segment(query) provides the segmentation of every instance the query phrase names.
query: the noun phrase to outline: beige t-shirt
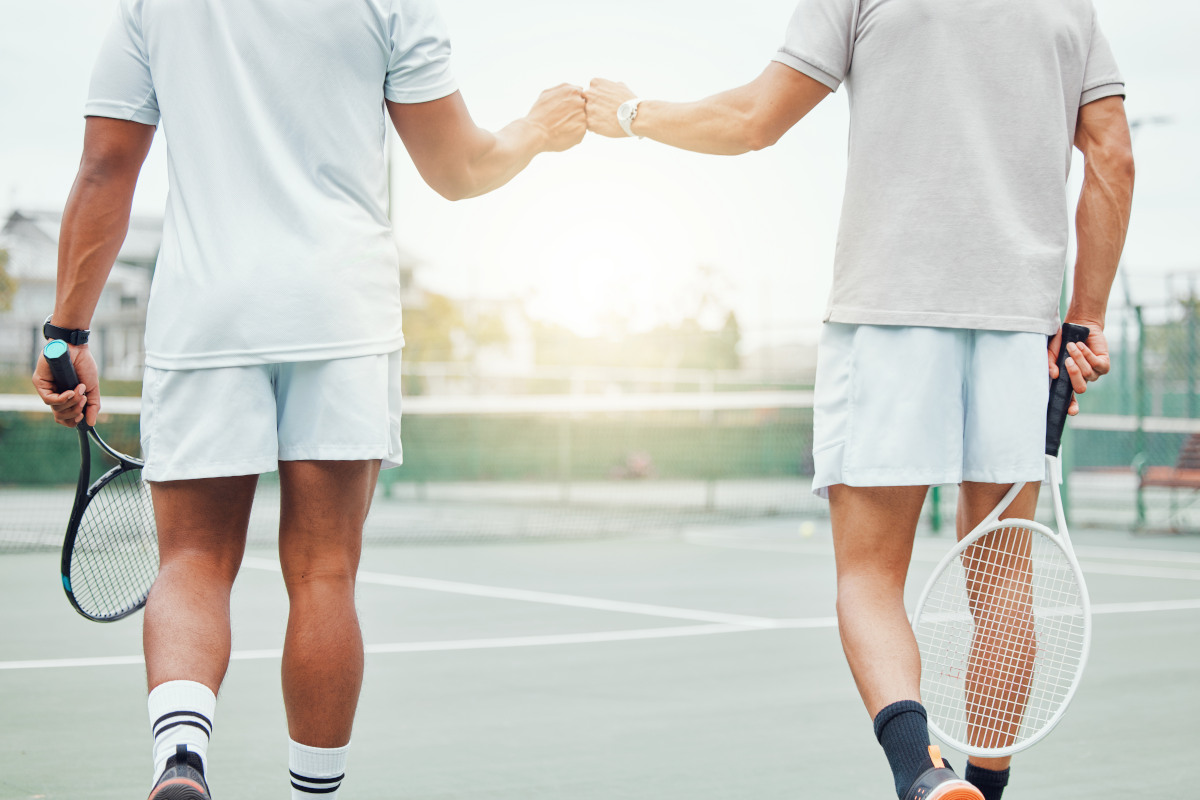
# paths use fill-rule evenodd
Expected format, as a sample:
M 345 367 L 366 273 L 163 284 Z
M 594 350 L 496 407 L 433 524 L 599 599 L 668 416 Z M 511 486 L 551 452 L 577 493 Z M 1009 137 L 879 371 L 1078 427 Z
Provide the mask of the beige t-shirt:
M 1059 327 L 1058 308 L 1068 242 L 1068 214 L 1065 188 L 1079 107 L 1124 92 L 1124 85 L 1090 0 L 800 0 L 776 60 L 835 89 L 846 82 L 851 112 L 848 171 L 835 260 L 835 278 L 825 321 L 887 325 L 910 325 L 1054 333 Z

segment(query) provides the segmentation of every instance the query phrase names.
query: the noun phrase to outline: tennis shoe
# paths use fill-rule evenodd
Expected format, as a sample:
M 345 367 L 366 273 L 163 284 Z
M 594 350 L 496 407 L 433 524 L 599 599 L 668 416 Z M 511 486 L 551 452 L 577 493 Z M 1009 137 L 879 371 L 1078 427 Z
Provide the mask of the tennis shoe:
M 949 765 L 942 760 L 939 748 L 935 745 L 928 748 L 933 767 L 919 775 L 906 794 L 904 800 L 984 800 L 981 792 L 970 783 L 958 777 Z
M 204 777 L 203 762 L 199 754 L 188 751 L 185 745 L 178 745 L 176 754 L 167 759 L 164 771 L 152 790 L 148 800 L 212 800 Z

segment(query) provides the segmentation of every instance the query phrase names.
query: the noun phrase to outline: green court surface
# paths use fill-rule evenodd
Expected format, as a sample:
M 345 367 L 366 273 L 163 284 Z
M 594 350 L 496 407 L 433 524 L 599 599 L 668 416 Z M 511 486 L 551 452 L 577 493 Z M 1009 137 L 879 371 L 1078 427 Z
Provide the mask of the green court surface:
M 367 673 L 342 797 L 414 800 L 562 798 L 566 800 L 679 799 L 894 798 L 888 771 L 842 656 L 835 624 L 833 565 L 827 522 L 780 518 L 764 522 L 699 527 L 666 535 L 570 542 L 368 546 L 358 595 L 368 649 Z M 1199 797 L 1194 781 L 1200 711 L 1200 538 L 1135 536 L 1087 531 L 1076 538 L 1096 610 L 1093 650 L 1083 686 L 1065 720 L 1047 740 L 1017 758 L 1007 799 Z M 0 799 L 142 798 L 150 781 L 139 617 L 109 625 L 90 624 L 69 609 L 58 584 L 57 555 L 46 551 L 0 556 L 0 580 L 5 590 L 0 647 Z M 215 799 L 287 798 L 286 735 L 278 678 L 286 599 L 270 548 L 252 548 L 234 594 L 235 658 L 221 693 L 209 775 Z M 911 601 L 949 540 L 921 533 L 910 581 Z M 962 755 L 948 755 L 961 771 Z

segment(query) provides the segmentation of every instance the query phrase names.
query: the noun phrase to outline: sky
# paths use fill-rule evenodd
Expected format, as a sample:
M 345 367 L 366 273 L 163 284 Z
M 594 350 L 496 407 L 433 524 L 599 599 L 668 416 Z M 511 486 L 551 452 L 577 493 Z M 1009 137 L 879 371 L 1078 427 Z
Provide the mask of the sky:
M 419 282 L 457 297 L 521 298 L 533 315 L 594 334 L 607 314 L 618 311 L 643 326 L 675 320 L 689 308 L 701 266 L 711 269 L 722 298 L 737 312 L 748 345 L 815 340 L 829 287 L 844 176 L 848 113 L 844 89 L 826 99 L 771 149 L 732 158 L 683 153 L 647 140 L 610 140 L 591 135 L 569 153 L 540 155 L 524 173 L 493 195 L 452 204 L 426 188 L 399 146 L 394 161 L 394 215 L 398 242 L 420 260 Z M 781 42 L 795 0 L 509 0 L 439 0 L 454 46 L 453 66 L 467 104 L 479 125 L 495 129 L 524 114 L 542 89 L 564 81 L 582 85 L 595 76 L 625 81 L 643 98 L 692 100 L 747 82 L 762 71 Z M 1200 26 L 1200 5 L 1192 0 L 1095 0 L 1100 19 L 1127 81 L 1129 118 L 1166 121 L 1142 125 L 1137 136 L 1138 183 L 1125 263 L 1135 301 L 1161 298 L 1168 274 L 1200 269 L 1200 160 L 1192 144 L 1200 139 L 1200 64 L 1189 55 Z M 115 3 L 108 0 L 0 0 L 0 102 L 7 111 L 0 126 L 0 211 L 62 208 L 79 160 L 89 71 Z M 160 215 L 167 190 L 165 148 L 160 136 L 143 171 L 134 203 L 135 214 Z M 1077 156 L 1068 192 L 1077 193 L 1083 164 Z

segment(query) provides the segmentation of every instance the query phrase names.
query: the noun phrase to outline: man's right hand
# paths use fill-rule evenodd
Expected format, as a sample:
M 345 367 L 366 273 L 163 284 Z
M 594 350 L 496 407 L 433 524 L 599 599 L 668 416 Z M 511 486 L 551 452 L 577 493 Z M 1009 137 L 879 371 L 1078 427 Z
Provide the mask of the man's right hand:
M 100 407 L 99 379 L 97 366 L 87 346 L 70 346 L 71 360 L 80 381 L 79 385 L 65 392 L 58 392 L 48 363 L 44 357 L 39 357 L 32 379 L 33 384 L 43 402 L 52 407 L 56 423 L 73 428 L 84 418 L 91 427 L 95 425 Z
M 1076 395 L 1086 392 L 1088 382 L 1094 382 L 1110 371 L 1110 359 L 1102 322 L 1095 320 L 1088 320 L 1076 317 L 1067 321 L 1088 327 L 1089 333 L 1086 342 L 1072 343 L 1067 346 L 1068 356 L 1065 367 L 1072 384 L 1072 391 Z M 1059 373 L 1056 362 L 1062 340 L 1062 329 L 1050 340 L 1047 353 L 1049 373 L 1052 380 L 1057 378 Z M 1074 416 L 1079 412 L 1078 401 L 1073 397 L 1067 414 Z
M 581 142 L 587 130 L 587 121 L 583 91 L 580 87 L 569 84 L 562 84 L 542 92 L 526 118 L 546 132 L 545 151 L 559 152 L 567 150 Z

